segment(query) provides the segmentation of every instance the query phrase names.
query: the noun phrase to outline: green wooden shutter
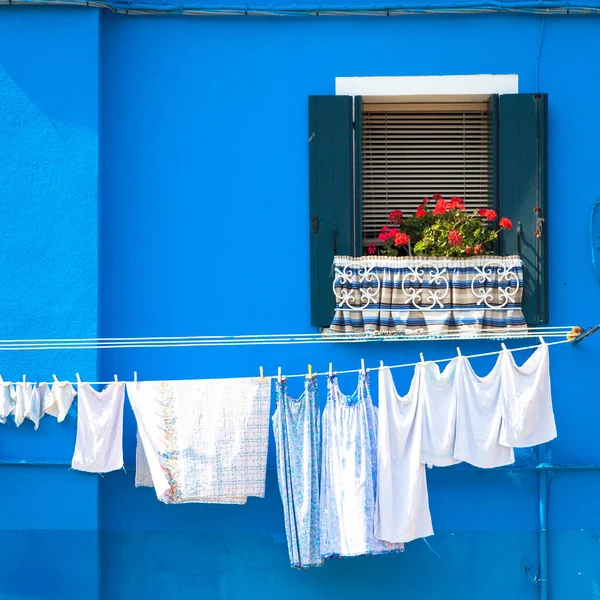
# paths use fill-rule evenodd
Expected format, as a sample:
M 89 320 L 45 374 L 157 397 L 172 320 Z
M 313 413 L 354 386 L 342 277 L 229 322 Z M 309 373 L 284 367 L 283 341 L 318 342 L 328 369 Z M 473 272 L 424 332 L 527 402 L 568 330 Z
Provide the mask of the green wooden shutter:
M 498 96 L 498 173 L 499 215 L 509 218 L 513 223 L 513 230 L 501 233 L 500 249 L 504 255 L 520 254 L 523 262 L 524 278 L 523 311 L 529 325 L 548 323 L 547 261 L 547 94 L 516 94 Z
M 331 324 L 335 306 L 334 296 L 332 288 L 333 280 L 332 266 L 334 255 L 354 255 L 357 247 L 356 231 L 357 213 L 354 204 L 354 159 L 353 98 L 349 96 L 309 96 L 309 170 L 311 318 L 312 326 L 327 327 Z

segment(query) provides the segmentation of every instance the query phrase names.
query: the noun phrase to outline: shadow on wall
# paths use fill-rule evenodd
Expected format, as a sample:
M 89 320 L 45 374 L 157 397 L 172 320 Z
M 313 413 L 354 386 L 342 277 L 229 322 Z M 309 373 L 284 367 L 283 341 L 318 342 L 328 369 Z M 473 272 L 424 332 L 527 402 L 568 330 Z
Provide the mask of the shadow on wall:
M 97 102 L 92 101 L 92 97 L 97 97 L 98 69 L 99 11 L 91 9 L 43 7 L 10 6 L 0 14 L 0 71 L 4 72 L 0 86 L 0 106 L 10 103 L 12 97 L 16 98 L 21 110 L 33 111 L 25 107 L 27 103 L 34 105 L 45 118 L 58 127 L 62 124 L 72 127 L 85 128 L 96 134 L 97 130 Z M 7 87 L 7 76 L 13 83 Z

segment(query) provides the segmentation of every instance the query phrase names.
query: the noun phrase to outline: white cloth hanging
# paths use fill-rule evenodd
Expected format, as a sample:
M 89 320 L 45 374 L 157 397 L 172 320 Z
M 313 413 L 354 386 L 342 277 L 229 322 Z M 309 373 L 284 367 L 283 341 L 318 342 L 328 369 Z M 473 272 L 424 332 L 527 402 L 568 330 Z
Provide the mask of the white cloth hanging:
M 374 519 L 376 495 L 377 463 L 377 413 L 370 396 L 367 374 L 360 373 L 358 385 L 354 394 L 347 396 L 341 393 L 336 374 L 330 375 L 328 379 L 328 399 L 322 417 L 322 462 L 320 498 L 320 544 L 322 557 L 376 554 L 404 551 L 403 543 L 396 544 L 386 540 L 378 539 L 374 533 Z
M 57 418 L 57 422 L 62 422 L 66 417 L 74 399 L 77 393 L 69 381 L 63 382 L 55 382 L 42 399 L 42 408 L 45 413 Z
M 0 384 L 0 424 L 6 423 L 7 418 L 13 411 L 15 407 L 16 395 L 15 389 L 11 383 L 2 381 Z
M 421 461 L 429 466 L 447 466 L 461 462 L 454 458 L 457 410 L 459 391 L 459 368 L 458 361 L 454 358 L 442 372 L 436 363 L 427 362 L 422 365 L 422 384 L 419 388 L 420 401 L 423 412 L 423 437 L 421 457 Z
M 202 502 L 213 503 L 244 504 L 249 496 L 264 497 L 265 487 L 269 424 L 271 384 L 269 380 L 262 382 L 257 378 L 176 381 L 150 381 L 127 384 L 128 395 L 138 424 L 138 431 L 158 499 L 166 503 Z
M 403 397 L 399 396 L 395 387 L 390 369 L 385 367 L 379 369 L 379 416 L 377 460 L 378 464 L 377 497 L 375 520 L 375 534 L 377 538 L 390 542 L 409 542 L 415 539 L 433 535 L 433 531 L 429 507 L 425 468 L 421 461 L 423 430 L 423 419 L 419 393 L 423 383 L 424 365 L 417 365 L 408 394 Z
M 500 433 L 500 443 L 505 446 L 513 447 L 528 447 L 544 443 L 556 438 L 557 433 L 552 404 L 548 346 L 544 344 L 535 350 L 522 367 L 516 365 L 512 352 L 506 350 L 502 354 L 502 422 Z
M 19 426 L 27 419 L 31 420 L 34 424 L 34 429 L 38 430 L 39 422 L 43 415 L 41 407 L 40 394 L 38 387 L 32 383 L 26 382 L 18 382 L 16 385 L 16 395 L 14 411 L 16 425 Z M 47 388 L 47 384 L 41 384 L 42 393 L 45 393 L 45 388 Z
M 87 383 L 78 384 L 78 408 L 77 431 L 74 455 L 72 461 L 72 468 L 83 471 L 97 473 L 105 473 L 123 468 L 123 416 L 125 383 L 110 383 L 102 392 L 97 392 Z
M 502 417 L 501 385 L 502 381 L 502 355 L 500 354 L 492 370 L 484 377 L 479 377 L 473 370 L 469 361 L 465 356 L 456 358 L 458 368 L 459 386 L 459 394 L 457 406 L 456 434 L 454 458 L 480 468 L 492 468 L 511 464 L 515 461 L 513 449 L 500 444 L 499 440 Z

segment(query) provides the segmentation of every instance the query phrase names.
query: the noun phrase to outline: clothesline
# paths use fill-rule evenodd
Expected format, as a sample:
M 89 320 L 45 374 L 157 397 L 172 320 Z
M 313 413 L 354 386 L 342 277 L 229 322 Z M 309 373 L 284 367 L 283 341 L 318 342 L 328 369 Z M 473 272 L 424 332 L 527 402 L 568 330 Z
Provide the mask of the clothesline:
M 72 385 L 77 385 L 81 383 L 85 383 L 89 385 L 108 385 L 114 383 L 134 383 L 138 382 L 137 373 L 134 373 L 134 380 L 119 380 L 116 375 L 114 379 L 110 381 L 71 381 L 67 382 L 61 380 L 60 383 L 69 383 Z M 499 355 L 504 349 L 500 350 L 469 355 L 465 355 L 464 358 L 469 359 Z M 415 367 L 422 362 L 417 362 L 405 363 L 393 365 L 383 365 L 391 369 Z M 362 367 L 357 369 L 339 370 L 333 372 L 337 375 L 359 373 L 362 371 Z M 511 352 L 536 349 L 543 343 L 533 345 L 514 348 L 512 348 Z M 454 357 L 441 358 L 443 359 L 427 360 L 423 362 L 434 363 L 444 363 L 452 361 Z M 565 338 L 564 340 L 549 342 L 543 342 L 545 345 L 550 346 L 573 342 Z M 282 374 L 286 379 L 306 377 L 308 373 L 300 373 L 290 375 Z M 264 375 L 263 380 L 272 380 L 277 379 L 278 375 Z M 313 372 L 312 376 L 325 376 L 329 372 Z M 364 369 L 368 372 L 380 370 L 381 367 L 372 367 Z M 56 382 L 56 380 L 47 382 L 27 382 L 38 385 L 44 383 L 51 384 Z
M 287 345 L 326 343 L 399 342 L 435 340 L 448 340 L 471 339 L 475 340 L 494 339 L 526 339 L 540 336 L 549 337 L 562 337 L 572 331 L 571 326 L 549 327 L 545 326 L 526 330 L 518 330 L 501 333 L 492 329 L 469 333 L 461 332 L 441 334 L 414 334 L 403 336 L 392 335 L 320 334 L 266 334 L 231 336 L 202 336 L 119 338 L 72 338 L 13 340 L 0 340 L 0 351 L 31 351 L 64 350 L 145 348 L 190 347 L 209 347 L 232 346 Z
M 392 365 L 381 365 L 380 367 L 368 368 L 366 370 L 367 372 L 374 371 L 378 371 L 384 366 L 390 369 L 415 367 L 422 362 L 433 363 L 443 363 L 452 361 L 455 357 L 442 358 L 444 359 L 428 360 Z M 465 355 L 464 358 L 468 359 L 499 355 L 504 349 L 500 350 L 470 355 Z M 521 347 L 511 349 L 511 352 L 534 349 L 540 347 L 542 343 L 534 345 Z M 351 369 L 349 370 L 335 371 L 335 375 L 344 374 L 360 373 L 363 369 Z M 567 339 L 553 342 L 542 342 L 548 346 L 566 343 L 572 343 L 572 341 Z M 305 377 L 307 374 L 296 374 L 292 375 L 285 375 L 286 379 L 298 377 Z M 329 374 L 326 372 L 312 374 L 316 376 L 323 376 Z M 276 377 L 270 377 L 274 379 Z

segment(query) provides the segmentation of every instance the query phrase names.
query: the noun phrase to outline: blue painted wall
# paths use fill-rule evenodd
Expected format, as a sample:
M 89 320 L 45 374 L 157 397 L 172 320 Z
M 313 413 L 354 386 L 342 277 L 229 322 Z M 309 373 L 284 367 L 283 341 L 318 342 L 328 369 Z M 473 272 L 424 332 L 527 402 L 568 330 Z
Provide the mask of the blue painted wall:
M 0 13 L 0 75 L 0 101 L 12 105 L 12 120 L 0 120 L 0 150 L 22 143 L 22 158 L 11 167 L 0 166 L 3 226 L 19 233 L 0 259 L 14 275 L 20 295 L 0 296 L 2 337 L 72 337 L 98 331 L 103 336 L 137 336 L 309 332 L 308 260 L 307 95 L 334 93 L 335 76 L 518 73 L 521 91 L 549 93 L 550 155 L 550 295 L 552 325 L 597 323 L 600 288 L 589 261 L 587 213 L 600 192 L 598 87 L 600 23 L 594 17 L 458 16 L 415 16 L 402 19 L 348 18 L 145 18 L 79 10 L 6 7 Z M 93 570 L 83 551 L 57 560 L 61 568 L 90 569 L 90 587 L 100 579 L 102 599 L 136 599 L 356 598 L 382 593 L 437 599 L 535 599 L 539 592 L 524 567 L 538 568 L 538 474 L 527 468 L 486 472 L 434 470 L 428 473 L 435 538 L 409 544 L 404 555 L 330 561 L 321 569 L 302 573 L 289 569 L 278 490 L 270 467 L 266 498 L 241 507 L 161 506 L 150 490 L 133 488 L 133 472 L 112 474 L 100 479 L 54 467 L 3 467 L 0 506 L 37 506 L 36 493 L 63 507 L 63 500 L 98 508 L 83 519 L 93 547 L 93 513 L 101 551 Z M 98 357 L 100 378 L 130 378 L 134 369 L 142 379 L 256 375 L 261 363 L 267 371 L 302 372 L 308 362 L 321 372 L 331 360 L 337 369 L 356 368 L 362 356 L 368 364 L 410 362 L 422 350 L 432 360 L 455 353 L 455 343 L 427 343 L 101 351 Z M 549 520 L 549 579 L 551 598 L 597 599 L 600 594 L 600 519 L 595 501 L 600 491 L 600 472 L 559 471 L 551 478 Z M 554 463 L 600 464 L 600 406 L 594 378 L 600 340 L 593 337 L 579 346 L 552 349 L 552 378 L 559 438 L 549 446 Z M 60 428 L 45 418 L 39 431 L 0 429 L 0 458 L 66 459 L 72 446 L 73 417 Z M 95 376 L 95 356 L 88 352 L 1 357 L 8 378 L 26 373 Z M 58 156 L 48 140 L 38 140 L 41 127 L 25 117 L 36 93 L 39 119 L 63 126 L 64 158 L 46 171 L 31 167 L 45 155 Z M 77 525 L 37 516 L 11 529 L 11 545 L 26 555 L 31 543 L 27 528 L 77 530 Z M 53 269 L 48 269 L 48 252 L 37 252 L 40 236 L 57 240 L 49 215 L 60 205 L 66 229 Z M 14 574 L 0 588 L 0 598 L 65 597 L 57 585 L 34 593 Z M 46 281 L 62 311 L 45 322 L 35 321 L 49 295 L 40 296 L 37 281 Z M 135 426 L 129 409 L 126 414 L 125 461 L 133 464 Z M 497 349 L 493 342 L 463 342 L 463 354 Z M 37 198 L 28 236 L 18 219 L 32 207 L 23 198 Z M 407 389 L 410 372 L 395 372 L 398 389 Z M 36 484 L 19 480 L 19 473 L 35 473 Z M 483 374 L 492 361 L 479 359 L 474 366 Z M 357 382 L 347 375 L 341 384 L 349 392 Z M 60 552 L 68 547 L 69 537 L 56 537 Z M 524 452 L 519 463 L 525 468 L 533 458 Z
M 94 337 L 98 335 L 98 60 L 99 12 L 92 10 L 55 10 L 51 8 L 0 8 L 0 269 L 3 281 L 0 297 L 0 339 Z M 0 428 L 0 510 L 4 516 L 0 525 L 0 599 L 5 600 L 98 598 L 98 480 L 68 471 L 65 466 L 16 466 L 9 463 L 28 461 L 47 463 L 70 461 L 77 423 L 73 415 L 59 426 L 54 418 L 45 417 L 36 433 L 28 420 L 18 429 L 12 420 Z M 0 358 L 0 373 L 7 380 L 19 380 L 25 372 L 31 381 L 51 379 L 51 374 L 72 380 L 77 370 L 91 378 L 97 377 L 97 351 L 3 352 Z

